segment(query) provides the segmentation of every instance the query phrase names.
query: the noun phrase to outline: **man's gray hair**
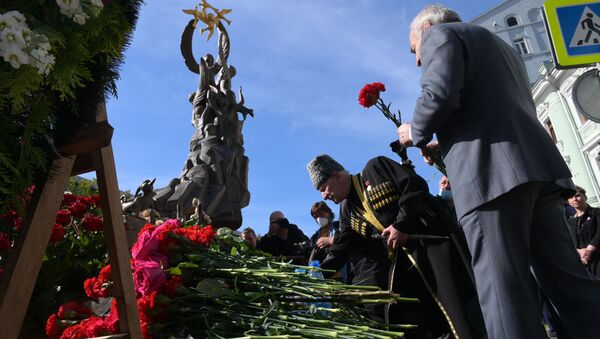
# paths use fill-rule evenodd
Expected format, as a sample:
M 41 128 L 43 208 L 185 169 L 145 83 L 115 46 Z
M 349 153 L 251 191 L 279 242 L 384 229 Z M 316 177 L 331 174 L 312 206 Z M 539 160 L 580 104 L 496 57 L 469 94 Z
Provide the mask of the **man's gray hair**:
M 411 32 L 414 32 L 419 39 L 423 31 L 423 27 L 424 23 L 428 22 L 432 25 L 454 22 L 460 22 L 461 20 L 460 15 L 456 12 L 439 4 L 433 4 L 427 6 L 422 10 L 418 13 L 411 23 L 410 28 Z

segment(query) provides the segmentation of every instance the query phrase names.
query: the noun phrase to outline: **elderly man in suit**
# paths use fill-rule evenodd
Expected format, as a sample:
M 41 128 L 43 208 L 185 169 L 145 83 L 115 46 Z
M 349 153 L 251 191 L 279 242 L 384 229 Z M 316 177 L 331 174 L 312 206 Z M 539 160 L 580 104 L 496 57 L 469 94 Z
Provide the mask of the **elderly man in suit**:
M 571 177 L 570 172 L 549 136 L 537 120 L 535 106 L 530 93 L 526 69 L 518 53 L 494 34 L 482 27 L 461 22 L 457 13 L 438 5 L 427 6 L 411 23 L 410 44 L 418 66 L 422 68 L 421 84 L 422 92 L 417 101 L 412 123 L 401 125 L 398 130 L 400 142 L 406 146 L 426 147 L 436 133 L 452 188 L 457 215 L 465 232 L 471 253 L 477 288 L 489 337 L 494 339 L 547 338 L 539 319 L 535 297 L 529 282 L 529 268 L 533 268 L 540 285 L 558 310 L 573 338 L 600 338 L 600 281 L 590 277 L 579 261 L 567 228 L 560 194 L 564 189 L 556 184 L 557 180 Z

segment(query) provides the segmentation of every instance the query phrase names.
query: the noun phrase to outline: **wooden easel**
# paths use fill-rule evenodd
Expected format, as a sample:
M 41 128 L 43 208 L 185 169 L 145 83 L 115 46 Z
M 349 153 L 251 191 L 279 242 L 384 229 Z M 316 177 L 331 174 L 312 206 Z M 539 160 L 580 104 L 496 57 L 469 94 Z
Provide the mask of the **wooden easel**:
M 5 266 L 5 272 L 0 285 L 0 339 L 17 339 L 26 313 L 53 227 L 69 178 L 74 175 L 96 171 L 104 222 L 104 229 L 114 285 L 121 331 L 124 335 L 115 335 L 119 337 L 142 338 L 138 311 L 129 259 L 130 257 L 124 228 L 111 141 L 113 128 L 108 124 L 105 103 L 99 105 L 95 124 L 86 125 L 61 142 L 58 151 L 64 156 L 54 159 L 48 169 L 47 178 L 41 186 L 36 188 L 19 236 Z

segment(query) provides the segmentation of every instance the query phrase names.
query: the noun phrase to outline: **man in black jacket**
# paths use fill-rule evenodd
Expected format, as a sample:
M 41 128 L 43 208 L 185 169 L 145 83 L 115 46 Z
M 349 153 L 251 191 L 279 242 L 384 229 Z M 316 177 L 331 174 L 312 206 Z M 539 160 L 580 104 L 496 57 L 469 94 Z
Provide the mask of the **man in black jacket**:
M 370 284 L 379 286 L 385 289 L 389 287 L 403 296 L 419 298 L 420 304 L 399 304 L 390 311 L 390 321 L 396 323 L 411 323 L 419 325 L 419 329 L 408 335 L 419 338 L 437 338 L 449 334 L 462 338 L 480 338 L 484 336 L 484 330 L 476 325 L 483 325 L 474 287 L 463 237 L 444 203 L 429 194 L 427 183 L 408 165 L 402 165 L 386 157 L 378 157 L 370 160 L 360 174 L 351 175 L 338 163 L 328 155 L 320 155 L 309 162 L 307 168 L 315 188 L 321 192 L 323 198 L 341 204 L 340 219 L 340 232 L 321 268 L 337 269 L 348 259 L 351 273 Z M 384 235 L 389 249 L 397 248 L 393 255 L 394 268 L 388 276 L 386 271 L 389 264 L 388 257 L 380 239 Z M 384 283 L 391 274 L 391 281 Z
M 309 249 L 309 239 L 295 224 L 291 224 L 281 211 L 275 211 L 271 213 L 269 220 L 269 233 L 262 238 L 259 244 L 259 249 L 275 256 L 282 256 L 292 258 L 294 263 L 299 264 L 307 264 Z

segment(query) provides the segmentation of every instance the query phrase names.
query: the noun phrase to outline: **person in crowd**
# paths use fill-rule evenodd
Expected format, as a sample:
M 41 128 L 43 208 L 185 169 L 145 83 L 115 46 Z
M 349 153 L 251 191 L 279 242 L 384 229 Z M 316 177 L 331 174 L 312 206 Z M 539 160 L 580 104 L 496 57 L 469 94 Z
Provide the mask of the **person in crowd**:
M 568 220 L 572 230 L 572 233 L 575 237 L 576 245 L 581 261 L 588 271 L 596 277 L 600 278 L 600 256 L 597 251 L 600 246 L 600 209 L 591 207 L 587 203 L 586 191 L 577 185 L 575 194 L 567 200 L 569 205 L 573 207 L 576 211 L 575 215 Z
M 256 249 L 257 247 L 258 242 L 258 238 L 255 232 L 252 228 L 248 227 L 246 227 L 242 232 L 241 234 L 241 238 L 248 243 L 248 244 L 251 248 Z
M 307 169 L 315 188 L 320 191 L 323 198 L 341 204 L 340 217 L 340 232 L 334 239 L 334 243 L 321 267 L 338 270 L 344 262 L 349 261 L 349 275 L 354 275 L 354 281 L 393 290 L 406 297 L 417 297 L 421 302 L 417 304 L 400 304 L 389 309 L 388 320 L 392 323 L 411 323 L 419 325 L 418 329 L 409 332 L 409 337 L 422 338 L 437 338 L 445 335 L 463 338 L 483 338 L 483 328 L 477 329 L 472 319 L 480 317 L 472 277 L 469 273 L 468 259 L 463 238 L 448 209 L 440 200 L 430 195 L 426 181 L 416 174 L 411 165 L 402 165 L 386 157 L 378 157 L 370 160 L 359 174 L 351 175 L 336 161 L 328 155 L 320 155 L 308 162 Z M 381 241 L 383 234 L 389 249 L 395 248 L 391 273 L 387 269 L 390 264 L 387 251 Z M 398 247 L 401 242 L 404 248 Z
M 270 224 L 269 229 L 269 233 L 262 239 L 267 238 L 264 243 L 261 241 L 259 249 L 265 252 L 270 253 L 275 256 L 281 256 L 293 259 L 292 262 L 296 264 L 307 264 L 310 248 L 310 241 L 302 231 L 295 224 L 291 224 L 281 211 L 275 211 L 270 214 L 269 220 Z
M 529 270 L 531 265 L 540 284 L 557 309 L 572 336 L 578 338 L 598 338 L 600 327 L 597 317 L 600 312 L 600 281 L 592 279 L 581 264 L 568 233 L 562 199 L 572 192 L 571 173 L 550 137 L 538 121 L 525 66 L 519 54 L 496 35 L 483 27 L 461 22 L 457 13 L 439 5 L 430 5 L 421 11 L 411 23 L 409 38 L 411 51 L 415 54 L 416 65 L 421 67 L 421 96 L 417 99 L 412 122 L 403 124 L 398 128 L 399 142 L 405 146 L 427 147 L 435 133 L 452 188 L 457 215 L 465 233 L 471 254 L 477 289 L 489 337 L 494 339 L 545 338 L 545 331 L 539 320 L 535 295 L 529 281 Z
M 284 251 L 284 242 L 282 238 L 280 238 L 278 234 L 279 232 L 277 223 L 273 222 L 272 218 L 270 216 L 269 223 L 268 233 L 261 237 L 256 248 L 263 252 L 268 253 L 276 257 L 282 256 Z
M 335 215 L 328 205 L 323 201 L 320 201 L 313 204 L 310 211 L 311 215 L 315 220 L 318 226 L 318 228 L 312 236 L 311 239 L 312 251 L 309 258 L 309 262 L 317 260 L 322 263 L 326 257 L 334 241 L 334 237 L 339 233 L 339 221 L 334 221 Z M 340 269 L 330 278 L 346 282 L 347 278 L 347 265 L 345 265 Z
M 310 239 L 313 250 L 310 260 L 319 260 L 319 262 L 323 262 L 328 252 L 329 248 L 333 245 L 334 235 L 338 233 L 339 229 L 339 222 L 334 220 L 334 214 L 327 204 L 323 201 L 320 201 L 313 204 L 311 208 L 311 215 L 315 220 L 318 226 L 317 230 Z

